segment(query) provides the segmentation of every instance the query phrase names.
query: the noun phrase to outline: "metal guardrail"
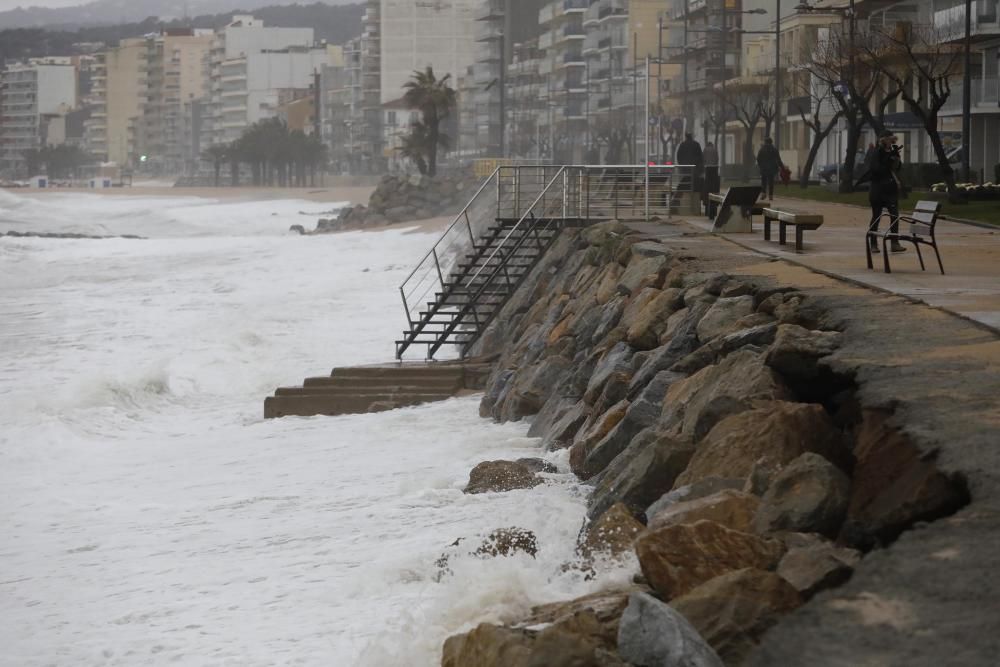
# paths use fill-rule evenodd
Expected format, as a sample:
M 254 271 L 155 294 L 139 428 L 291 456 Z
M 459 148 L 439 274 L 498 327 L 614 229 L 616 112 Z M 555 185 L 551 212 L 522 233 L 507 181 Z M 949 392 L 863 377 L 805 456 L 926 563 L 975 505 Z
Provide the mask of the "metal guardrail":
M 399 287 L 408 321 L 411 326 L 420 319 L 420 311 L 435 293 L 444 291 L 446 280 L 459 260 L 477 243 L 491 225 L 515 223 L 492 254 L 491 260 L 515 238 L 519 238 L 529 216 L 534 221 L 546 220 L 546 228 L 552 224 L 588 224 L 602 220 L 623 218 L 649 220 L 653 215 L 668 218 L 679 208 L 680 198 L 694 190 L 694 167 L 689 165 L 503 165 L 495 168 L 462 210 Z M 472 280 L 480 278 L 479 271 Z

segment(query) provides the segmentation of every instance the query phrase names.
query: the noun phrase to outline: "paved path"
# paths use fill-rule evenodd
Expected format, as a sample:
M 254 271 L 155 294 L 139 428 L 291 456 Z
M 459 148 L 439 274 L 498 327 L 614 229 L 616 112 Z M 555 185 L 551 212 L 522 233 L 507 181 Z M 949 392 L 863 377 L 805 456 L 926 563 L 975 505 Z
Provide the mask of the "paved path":
M 1000 330 L 1000 228 L 989 229 L 947 221 L 938 222 L 938 242 L 947 276 L 940 275 L 932 251 L 927 247 L 923 253 L 927 271 L 922 272 L 912 245 L 907 244 L 908 252 L 891 255 L 892 274 L 882 273 L 882 255 L 874 255 L 875 270 L 867 270 L 863 247 L 865 231 L 870 213 L 860 207 L 777 197 L 774 205 L 825 215 L 825 223 L 818 231 L 806 232 L 804 251 L 796 254 L 794 247 L 794 233 L 788 246 L 778 246 L 776 228 L 770 242 L 763 241 L 763 222 L 755 216 L 753 234 L 728 234 L 720 236 L 749 249 L 793 262 L 812 269 L 925 302 L 929 305 L 942 308 Z M 683 217 L 685 221 L 703 230 L 711 229 L 711 222 L 703 217 Z

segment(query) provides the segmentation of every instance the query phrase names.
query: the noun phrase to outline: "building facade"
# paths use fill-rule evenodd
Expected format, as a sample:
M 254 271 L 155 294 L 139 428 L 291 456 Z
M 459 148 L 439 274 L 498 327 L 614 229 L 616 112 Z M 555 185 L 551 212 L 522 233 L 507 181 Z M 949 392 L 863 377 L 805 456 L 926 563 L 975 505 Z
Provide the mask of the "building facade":
M 78 96 L 76 67 L 69 58 L 39 58 L 23 63 L 17 63 L 7 66 L 0 76 L 3 93 L 0 103 L 0 114 L 4 118 L 0 130 L 0 173 L 29 177 L 35 175 L 26 173 L 25 151 L 38 150 L 49 144 L 61 143 L 63 138 L 58 128 L 65 123 L 65 117 L 78 106 Z M 50 126 L 55 130 L 50 138 Z

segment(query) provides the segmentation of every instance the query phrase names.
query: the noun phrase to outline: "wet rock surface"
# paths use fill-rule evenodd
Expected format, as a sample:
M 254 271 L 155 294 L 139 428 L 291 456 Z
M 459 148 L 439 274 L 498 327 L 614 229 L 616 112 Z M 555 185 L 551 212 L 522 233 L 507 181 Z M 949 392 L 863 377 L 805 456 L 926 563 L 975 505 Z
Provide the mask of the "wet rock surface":
M 491 351 L 500 356 L 483 398 L 481 414 L 505 421 L 537 414 L 533 433 L 547 450 L 570 446 L 569 465 L 592 488 L 586 508 L 590 523 L 581 535 L 580 553 L 636 554 L 644 581 L 654 588 L 641 615 L 666 634 L 672 621 L 656 610 L 666 602 L 680 612 L 726 664 L 886 664 L 878 643 L 898 647 L 934 622 L 929 600 L 946 606 L 968 625 L 984 627 L 963 602 L 952 599 L 945 579 L 913 581 L 918 572 L 952 572 L 952 562 L 968 565 L 983 578 L 990 571 L 983 551 L 960 541 L 975 526 L 1000 537 L 1000 512 L 962 510 L 973 489 L 988 488 L 944 432 L 957 433 L 986 467 L 983 420 L 967 416 L 961 423 L 935 407 L 935 398 L 912 400 L 930 387 L 928 368 L 955 363 L 947 356 L 913 371 L 915 356 L 888 361 L 884 351 L 910 344 L 899 328 L 915 306 L 848 288 L 791 287 L 741 275 L 740 266 L 752 260 L 725 247 L 704 258 L 707 241 L 697 240 L 699 252 L 686 251 L 682 235 L 665 251 L 612 222 L 564 235 L 494 322 L 475 353 Z M 630 642 L 582 639 L 578 665 L 613 659 L 642 665 L 628 656 L 664 655 L 652 632 L 638 632 L 629 620 Z M 938 313 L 934 339 L 961 354 L 963 345 L 995 345 L 997 339 Z M 531 652 L 546 644 L 535 629 L 508 623 L 509 634 L 489 632 Z M 967 360 L 958 366 L 1000 397 L 1000 373 Z M 905 621 L 885 627 L 869 622 L 889 609 Z M 970 575 L 959 576 L 966 601 L 977 594 Z M 870 638 L 853 647 L 834 641 L 847 635 Z M 950 642 L 960 657 L 984 653 Z M 944 379 L 961 396 L 960 372 Z M 911 651 L 906 664 L 935 664 Z M 912 610 L 907 586 L 921 589 Z M 949 638 L 971 634 L 948 625 Z M 859 653 L 869 657 L 868 663 L 851 661 Z M 544 382 L 531 381 L 542 367 Z M 923 546 L 916 533 L 932 536 Z

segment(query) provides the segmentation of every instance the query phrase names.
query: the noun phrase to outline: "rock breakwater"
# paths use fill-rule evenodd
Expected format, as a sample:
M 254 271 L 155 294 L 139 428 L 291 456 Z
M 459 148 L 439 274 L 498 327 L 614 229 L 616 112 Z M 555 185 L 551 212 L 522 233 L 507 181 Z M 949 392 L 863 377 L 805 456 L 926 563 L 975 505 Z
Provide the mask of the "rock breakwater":
M 500 421 L 532 420 L 529 435 L 539 437 L 543 451 L 568 450 L 568 467 L 592 487 L 580 543 L 581 561 L 593 568 L 592 554 L 634 552 L 641 570 L 632 587 L 562 603 L 541 622 L 540 607 L 520 621 L 501 625 L 484 624 L 447 640 L 443 665 L 738 665 L 747 660 L 762 637 L 778 620 L 822 591 L 843 583 L 871 549 L 888 545 L 913 524 L 952 514 L 969 500 L 963 480 L 938 469 L 893 422 L 892 409 L 864 405 L 854 376 L 827 362 L 841 345 L 842 328 L 804 291 L 717 270 L 614 221 L 564 233 L 476 344 L 472 354 L 499 354 L 481 403 L 480 415 Z M 490 462 L 488 469 L 504 472 L 490 489 L 529 488 L 539 482 L 522 464 Z
M 442 173 L 434 177 L 422 175 L 386 175 L 380 179 L 367 204 L 343 208 L 336 218 L 320 218 L 314 231 L 294 230 L 303 233 L 329 233 L 354 230 L 457 214 L 480 186 L 480 181 L 472 174 L 464 172 Z

